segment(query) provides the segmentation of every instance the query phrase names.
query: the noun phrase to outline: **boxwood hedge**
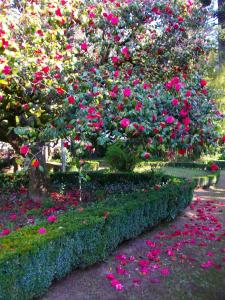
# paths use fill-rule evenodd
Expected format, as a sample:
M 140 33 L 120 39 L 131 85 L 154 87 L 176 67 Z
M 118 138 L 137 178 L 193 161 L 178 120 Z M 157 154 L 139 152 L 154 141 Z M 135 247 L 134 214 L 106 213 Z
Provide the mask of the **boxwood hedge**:
M 59 217 L 56 223 L 51 224 L 43 223 L 38 226 L 33 226 L 25 227 L 7 236 L 0 239 L 0 300 L 25 300 L 42 295 L 51 284 L 54 279 L 60 279 L 75 268 L 88 266 L 104 259 L 122 242 L 135 237 L 147 229 L 156 225 L 161 221 L 175 218 L 190 202 L 193 195 L 194 183 L 181 179 L 172 178 L 169 183 L 163 186 L 158 190 L 151 189 L 150 191 L 136 192 L 130 194 L 118 196 L 114 195 L 102 202 L 96 202 L 82 210 L 71 211 Z M 38 234 L 37 231 L 39 227 L 45 227 L 47 231 L 45 234 Z

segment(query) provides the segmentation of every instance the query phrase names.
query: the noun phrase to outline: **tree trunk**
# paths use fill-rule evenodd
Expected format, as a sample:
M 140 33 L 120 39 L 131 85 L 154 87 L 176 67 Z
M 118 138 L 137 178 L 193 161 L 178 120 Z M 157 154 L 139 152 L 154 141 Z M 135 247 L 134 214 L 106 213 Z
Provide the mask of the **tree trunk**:
M 65 172 L 66 170 L 66 153 L 65 149 L 64 142 L 65 141 L 61 140 L 61 160 L 62 168 L 62 172 Z
M 225 62 L 225 0 L 218 0 L 218 25 L 219 25 L 222 32 L 219 36 L 218 42 L 219 44 L 219 65 L 221 69 L 224 66 Z
M 32 200 L 36 201 L 40 201 L 44 198 L 48 196 L 49 180 L 46 164 L 45 162 L 44 147 L 43 145 L 36 145 L 35 149 L 34 150 L 35 158 L 39 160 L 40 166 L 44 167 L 42 172 L 39 168 L 35 168 L 37 167 L 30 166 L 29 171 L 29 186 L 28 190 L 29 196 Z

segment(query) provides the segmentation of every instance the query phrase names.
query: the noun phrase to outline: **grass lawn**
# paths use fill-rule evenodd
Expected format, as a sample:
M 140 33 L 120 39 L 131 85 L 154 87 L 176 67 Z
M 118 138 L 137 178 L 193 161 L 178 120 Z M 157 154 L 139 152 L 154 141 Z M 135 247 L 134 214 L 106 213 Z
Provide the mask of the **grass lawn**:
M 208 171 L 198 169 L 184 168 L 168 167 L 164 167 L 159 170 L 162 170 L 165 174 L 178 177 L 183 177 L 188 179 L 192 179 L 194 177 L 198 177 L 205 176 L 211 173 Z

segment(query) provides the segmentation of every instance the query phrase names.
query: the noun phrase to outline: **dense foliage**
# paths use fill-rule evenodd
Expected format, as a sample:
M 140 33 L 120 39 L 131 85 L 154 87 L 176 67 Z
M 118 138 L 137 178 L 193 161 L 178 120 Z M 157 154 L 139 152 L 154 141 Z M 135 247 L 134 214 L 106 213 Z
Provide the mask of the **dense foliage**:
M 42 143 L 63 136 L 80 149 L 93 150 L 91 141 L 97 138 L 100 144 L 108 143 L 121 138 L 127 141 L 143 155 L 148 151 L 174 151 L 178 149 L 180 154 L 200 150 L 216 140 L 214 133 L 214 121 L 216 112 L 206 87 L 206 81 L 202 79 L 199 69 L 207 53 L 207 43 L 204 37 L 205 12 L 198 3 L 178 1 L 105 1 L 101 2 L 96 0 L 89 1 L 73 0 L 53 1 L 21 1 L 20 10 L 10 10 L 10 0 L 1 4 L 2 13 L 1 18 L 1 101 L 0 105 L 1 131 L 13 127 L 16 134 L 31 144 Z M 34 160 L 33 167 L 39 167 L 38 162 Z M 14 22 L 16 16 L 18 21 Z M 22 153 L 27 154 L 28 150 Z

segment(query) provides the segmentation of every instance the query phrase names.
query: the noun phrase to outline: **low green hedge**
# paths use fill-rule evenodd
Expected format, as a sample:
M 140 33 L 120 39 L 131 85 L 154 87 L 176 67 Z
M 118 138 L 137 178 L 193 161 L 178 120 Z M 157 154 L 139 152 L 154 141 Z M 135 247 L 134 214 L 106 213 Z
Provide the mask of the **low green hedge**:
M 94 203 L 81 212 L 77 211 L 69 212 L 59 217 L 58 221 L 53 224 L 44 223 L 37 226 L 24 227 L 20 230 L 0 239 L 0 300 L 25 300 L 42 295 L 51 284 L 53 280 L 62 278 L 74 268 L 88 266 L 104 259 L 122 242 L 129 239 L 134 238 L 147 229 L 156 225 L 161 221 L 175 218 L 192 200 L 193 194 L 194 184 L 187 180 L 172 178 L 167 185 L 162 186 L 160 190 L 152 190 L 148 192 L 137 192 L 127 195 L 113 196 L 106 201 Z M 47 233 L 42 235 L 37 233 L 38 228 L 45 226 Z M 104 217 L 107 211 L 108 217 Z
M 93 184 L 97 183 L 103 185 L 117 183 L 125 183 L 134 182 L 137 184 L 143 182 L 148 182 L 149 186 L 152 186 L 158 183 L 167 181 L 169 177 L 168 176 L 161 173 L 150 172 L 144 173 L 132 173 L 118 172 L 114 173 L 110 172 L 110 173 L 99 171 L 90 171 L 86 173 L 89 178 L 89 181 L 93 183 Z M 78 173 L 76 172 L 69 172 L 65 173 L 59 172 L 57 173 L 51 174 L 51 180 L 53 183 L 57 183 L 72 184 L 75 186 L 79 184 L 78 179 Z

